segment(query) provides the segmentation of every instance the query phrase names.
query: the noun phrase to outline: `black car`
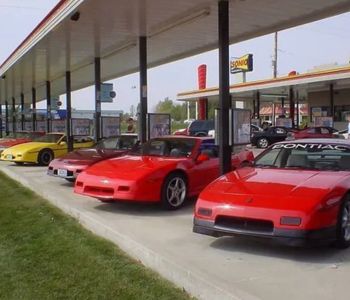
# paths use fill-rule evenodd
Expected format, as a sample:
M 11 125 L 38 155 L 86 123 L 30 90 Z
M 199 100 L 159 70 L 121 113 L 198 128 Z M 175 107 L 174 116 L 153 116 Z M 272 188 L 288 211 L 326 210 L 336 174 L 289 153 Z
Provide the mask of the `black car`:
M 188 130 L 188 135 L 195 136 L 208 136 L 208 132 L 215 129 L 215 124 L 214 120 L 195 120 L 189 125 Z
M 272 126 L 267 128 L 263 131 L 252 132 L 251 138 L 251 142 L 253 146 L 257 146 L 259 148 L 267 148 L 268 146 L 277 142 L 283 141 L 287 138 L 287 134 L 292 130 L 290 129 L 285 127 L 277 126 Z

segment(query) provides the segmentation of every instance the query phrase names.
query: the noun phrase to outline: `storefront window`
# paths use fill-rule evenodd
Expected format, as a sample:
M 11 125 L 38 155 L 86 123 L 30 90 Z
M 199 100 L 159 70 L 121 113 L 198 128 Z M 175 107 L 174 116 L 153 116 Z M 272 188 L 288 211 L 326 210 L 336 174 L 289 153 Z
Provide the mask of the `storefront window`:
M 315 121 L 315 117 L 322 116 L 322 117 L 329 116 L 331 115 L 331 111 L 330 106 L 323 106 L 321 107 L 311 107 L 310 110 L 310 121 L 313 122 Z
M 335 106 L 334 112 L 335 111 L 334 121 L 339 122 L 347 122 L 347 115 L 349 115 L 350 113 L 350 105 L 345 105 L 341 106 Z

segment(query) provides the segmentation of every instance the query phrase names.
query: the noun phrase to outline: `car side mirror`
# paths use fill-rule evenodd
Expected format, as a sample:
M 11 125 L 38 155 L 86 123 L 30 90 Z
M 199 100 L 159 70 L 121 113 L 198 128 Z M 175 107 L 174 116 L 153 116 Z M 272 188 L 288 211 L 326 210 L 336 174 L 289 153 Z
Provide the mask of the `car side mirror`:
M 211 160 L 210 159 L 210 158 L 209 156 L 204 154 L 201 154 L 197 157 L 196 162 L 198 164 L 199 164 L 203 162 Z
M 61 145 L 65 145 L 67 143 L 64 141 L 60 141 L 56 144 Z

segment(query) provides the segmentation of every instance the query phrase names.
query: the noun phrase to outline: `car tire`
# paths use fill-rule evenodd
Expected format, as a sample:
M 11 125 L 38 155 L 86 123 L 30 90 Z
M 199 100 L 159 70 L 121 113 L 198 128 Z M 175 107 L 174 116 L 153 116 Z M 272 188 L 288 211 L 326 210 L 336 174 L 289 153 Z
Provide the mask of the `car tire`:
M 188 185 L 186 177 L 182 174 L 178 172 L 173 172 L 168 175 L 165 179 L 162 186 L 160 203 L 163 208 L 167 210 L 177 210 L 185 203 L 188 196 Z
M 336 229 L 336 236 L 335 247 L 341 249 L 345 249 L 349 247 L 350 245 L 350 195 L 346 195 L 341 203 L 339 208 L 338 219 Z
M 198 133 L 194 136 L 199 137 L 204 137 L 209 136 L 205 133 L 201 132 L 202 133 Z
M 24 162 L 14 162 L 15 164 L 20 166 L 24 165 Z
M 269 145 L 269 140 L 267 138 L 263 137 L 261 139 L 260 137 L 257 141 L 257 146 L 258 148 L 262 148 L 264 149 L 268 147 Z
M 50 163 L 54 158 L 54 154 L 52 150 L 50 149 L 44 149 L 40 151 L 38 155 L 38 164 L 41 166 L 48 166 Z

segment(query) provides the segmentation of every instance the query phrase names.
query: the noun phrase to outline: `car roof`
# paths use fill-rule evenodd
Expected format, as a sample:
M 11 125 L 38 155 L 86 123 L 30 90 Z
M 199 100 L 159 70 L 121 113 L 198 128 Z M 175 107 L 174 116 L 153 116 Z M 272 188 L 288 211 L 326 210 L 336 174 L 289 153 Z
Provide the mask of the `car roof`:
M 301 143 L 308 143 L 327 144 L 339 144 L 346 145 L 350 146 L 350 140 L 344 139 L 323 138 L 315 138 L 313 139 L 309 138 L 305 139 L 297 139 L 290 141 L 286 141 L 280 142 L 277 144 L 282 144 Z

